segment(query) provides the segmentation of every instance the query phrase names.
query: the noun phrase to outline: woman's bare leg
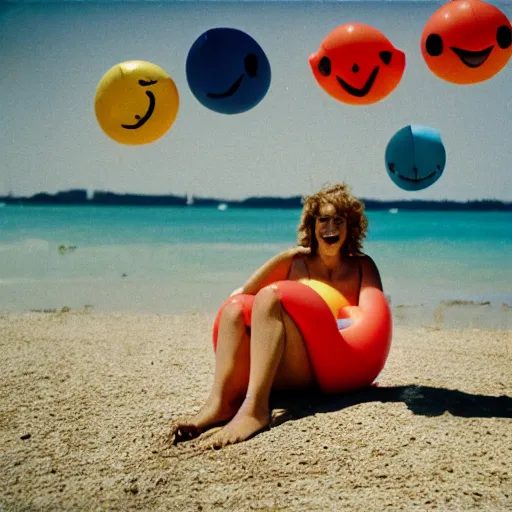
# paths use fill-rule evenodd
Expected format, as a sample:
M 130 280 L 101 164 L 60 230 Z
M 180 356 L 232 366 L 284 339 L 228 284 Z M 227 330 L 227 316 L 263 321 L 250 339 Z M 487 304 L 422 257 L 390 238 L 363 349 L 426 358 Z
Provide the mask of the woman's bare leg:
M 274 289 L 270 286 L 260 291 L 255 298 L 252 315 L 252 334 L 250 342 L 250 376 L 246 395 L 242 405 L 232 420 L 223 428 L 205 441 L 204 445 L 208 447 L 220 447 L 245 440 L 267 426 L 270 420 L 269 399 L 272 388 L 277 387 L 282 389 L 311 387 L 315 381 L 302 335 L 293 321 L 283 309 Z
M 232 418 L 240 406 L 246 393 L 249 379 L 249 369 L 250 347 L 249 339 L 244 322 L 241 305 L 237 303 L 231 303 L 225 306 L 220 318 L 218 339 L 215 357 L 215 371 L 213 385 L 206 403 L 195 415 L 179 419 L 173 426 L 170 434 L 171 440 L 175 443 L 196 437 L 210 427 L 226 422 Z

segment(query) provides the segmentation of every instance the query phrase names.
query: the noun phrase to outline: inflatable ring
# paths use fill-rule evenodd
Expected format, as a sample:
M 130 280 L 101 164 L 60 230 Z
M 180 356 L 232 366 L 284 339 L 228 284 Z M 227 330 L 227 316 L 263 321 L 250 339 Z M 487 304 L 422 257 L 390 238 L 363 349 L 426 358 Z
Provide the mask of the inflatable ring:
M 371 385 L 385 365 L 390 349 L 392 333 L 392 322 L 390 309 L 383 292 L 376 288 L 366 288 L 361 291 L 358 305 L 346 309 L 347 315 L 353 320 L 353 324 L 340 331 L 330 308 L 318 293 L 310 287 L 297 281 L 279 281 L 269 286 L 275 290 L 285 310 L 293 319 L 301 332 L 306 344 L 309 356 L 317 382 L 321 390 L 326 393 L 340 393 L 354 391 Z M 245 294 L 240 294 L 229 298 L 218 311 L 213 328 L 213 345 L 216 350 L 220 317 L 225 306 L 231 303 L 239 303 L 242 309 L 245 325 L 251 327 L 251 314 L 254 296 Z

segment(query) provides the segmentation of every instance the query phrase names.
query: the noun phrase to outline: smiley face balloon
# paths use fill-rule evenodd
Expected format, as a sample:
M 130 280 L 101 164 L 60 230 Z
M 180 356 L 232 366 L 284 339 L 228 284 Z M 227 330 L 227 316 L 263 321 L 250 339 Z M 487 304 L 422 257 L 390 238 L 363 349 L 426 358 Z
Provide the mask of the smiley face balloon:
M 97 87 L 95 99 L 95 112 L 99 125 L 108 136 L 120 143 L 130 145 L 137 145 L 150 143 L 158 139 L 166 133 L 175 121 L 179 107 L 179 94 L 174 82 L 170 76 L 160 67 L 149 62 L 134 60 L 124 62 L 113 66 L 102 78 Z
M 446 162 L 446 152 L 439 131 L 430 127 L 418 125 L 408 125 L 395 133 L 387 145 L 385 153 L 385 165 L 389 176 L 394 183 L 401 188 L 408 191 L 419 191 L 432 185 L 440 178 L 444 170 Z
M 341 102 L 353 105 L 368 105 L 379 101 L 386 97 L 398 86 L 405 69 L 405 54 L 394 47 L 384 34 L 373 27 L 359 23 L 347 23 L 336 28 L 323 40 L 318 51 L 308 59 L 314 76 L 321 87 L 330 95 Z
M 511 24 L 503 12 L 493 5 L 477 0 L 453 0 L 439 8 L 428 21 L 424 27 L 421 40 L 421 50 L 426 64 L 435 75 L 446 81 L 457 84 L 473 84 L 490 79 L 506 66 L 512 53 L 512 37 Z
M 224 114 L 238 114 L 249 110 L 256 106 L 265 96 L 269 88 L 271 80 L 271 70 L 269 61 L 265 53 L 258 43 L 250 36 L 244 32 L 231 28 L 214 28 L 203 33 L 193 44 L 189 51 L 186 62 L 186 76 L 190 89 L 198 101 L 204 106 L 216 112 Z

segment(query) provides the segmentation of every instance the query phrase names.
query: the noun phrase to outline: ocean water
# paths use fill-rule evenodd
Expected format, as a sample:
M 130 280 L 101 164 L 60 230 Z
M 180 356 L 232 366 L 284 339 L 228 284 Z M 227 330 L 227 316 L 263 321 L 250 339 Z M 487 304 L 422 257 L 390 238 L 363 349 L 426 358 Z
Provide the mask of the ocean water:
M 245 281 L 256 268 L 277 252 L 294 245 L 300 210 L 191 208 L 11 206 L 0 207 L 0 311 L 28 311 L 36 309 L 60 309 L 65 306 L 75 309 L 91 306 L 96 310 L 171 313 L 200 311 L 215 312 L 227 295 Z M 508 312 L 512 303 L 512 273 L 510 269 L 510 255 L 512 251 L 512 214 L 499 212 L 407 212 L 369 211 L 369 233 L 364 250 L 373 257 L 380 270 L 384 287 L 399 318 L 407 311 L 414 312 L 420 324 L 426 307 L 433 313 L 443 301 L 466 301 L 490 303 L 482 307 L 476 306 L 478 315 L 483 317 L 490 308 Z

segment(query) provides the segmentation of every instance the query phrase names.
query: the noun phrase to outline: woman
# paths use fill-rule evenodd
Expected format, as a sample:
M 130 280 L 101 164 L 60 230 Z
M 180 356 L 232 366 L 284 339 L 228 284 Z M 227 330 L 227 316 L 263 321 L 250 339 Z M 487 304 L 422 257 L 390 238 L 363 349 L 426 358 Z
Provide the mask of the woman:
M 361 252 L 363 239 L 366 235 L 367 223 L 363 203 L 351 195 L 349 188 L 344 183 L 324 188 L 314 195 L 305 197 L 298 232 L 298 246 L 277 255 L 268 261 L 252 275 L 242 289 L 235 292 L 254 296 L 250 313 L 250 328 L 247 327 L 247 312 L 243 301 L 232 300 L 222 308 L 218 326 L 214 383 L 206 403 L 196 415 L 177 421 L 170 433 L 174 443 L 195 437 L 213 426 L 226 424 L 205 441 L 209 447 L 219 447 L 246 440 L 270 424 L 269 398 L 272 389 L 305 389 L 315 387 L 315 377 L 308 355 L 307 347 L 300 331 L 294 321 L 285 310 L 272 283 L 283 280 L 296 280 L 308 278 L 326 282 L 337 289 L 353 306 L 357 306 L 361 292 L 367 287 L 382 288 L 379 272 L 373 260 Z

